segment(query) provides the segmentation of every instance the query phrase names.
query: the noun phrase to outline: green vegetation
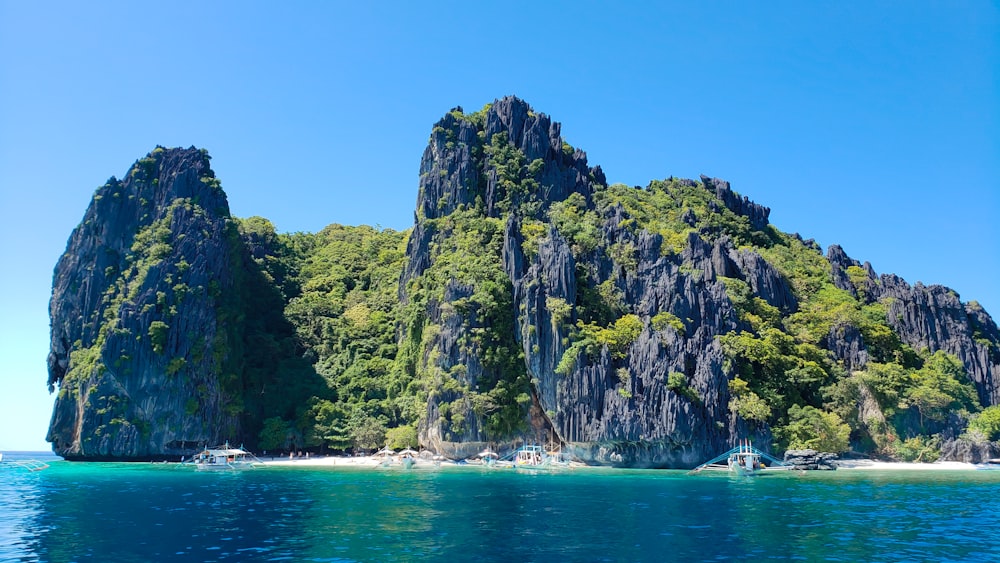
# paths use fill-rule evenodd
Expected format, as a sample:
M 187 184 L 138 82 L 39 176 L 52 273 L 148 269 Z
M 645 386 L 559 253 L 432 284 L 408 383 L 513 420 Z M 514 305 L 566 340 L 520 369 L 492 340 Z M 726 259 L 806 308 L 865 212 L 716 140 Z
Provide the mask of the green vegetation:
M 414 426 L 404 425 L 390 429 L 386 431 L 386 443 L 387 447 L 397 450 L 408 448 L 419 448 L 419 443 L 417 430 Z
M 823 411 L 808 405 L 804 406 L 794 405 L 788 411 L 788 424 L 776 430 L 778 437 L 785 445 L 787 449 L 811 449 L 823 452 L 841 453 L 849 449 L 850 427 L 842 421 L 836 413 Z
M 261 272 L 260 282 L 278 290 L 275 319 L 267 321 L 288 323 L 288 344 L 262 342 L 272 350 L 290 345 L 299 351 L 297 360 L 289 359 L 276 367 L 281 376 L 274 382 L 297 402 L 263 405 L 297 433 L 306 445 L 343 449 L 353 446 L 371 448 L 380 444 L 382 439 L 372 437 L 411 420 L 405 413 L 413 410 L 403 392 L 405 385 L 393 370 L 396 353 L 395 330 L 398 312 L 398 278 L 405 249 L 406 233 L 362 227 L 330 226 L 316 234 L 276 234 L 270 223 L 258 217 L 240 221 L 241 236 L 269 250 L 258 262 Z
M 511 283 L 502 268 L 503 222 L 500 218 L 485 217 L 473 209 L 465 209 L 426 223 L 439 235 L 433 253 L 430 267 L 407 285 L 409 301 L 401 313 L 407 339 L 400 353 L 398 370 L 408 384 L 410 407 L 407 423 L 427 422 L 442 424 L 447 436 L 458 436 L 468 428 L 466 417 L 470 411 L 479 419 L 479 425 L 489 439 L 500 439 L 511 436 L 523 428 L 527 406 L 530 402 L 529 387 L 523 354 L 516 340 L 516 324 Z M 483 368 L 482 376 L 471 380 L 463 364 L 447 366 L 439 361 L 438 339 L 442 326 L 434 323 L 427 311 L 436 305 L 441 307 L 441 322 L 455 317 L 461 326 L 462 355 L 478 358 Z M 422 407 L 430 399 L 440 405 L 441 420 L 425 422 Z
M 669 312 L 664 311 L 656 314 L 651 319 L 651 325 L 655 331 L 662 331 L 671 326 L 679 335 L 684 335 L 686 330 L 684 323 L 675 315 Z
M 289 445 L 289 425 L 279 417 L 271 417 L 263 421 L 263 427 L 259 434 L 257 447 L 265 451 L 270 450 L 288 449 Z
M 572 193 L 564 201 L 553 203 L 549 209 L 549 218 L 561 236 L 565 238 L 570 245 L 574 256 L 578 259 L 595 250 L 600 242 L 600 220 L 598 215 L 594 210 L 589 210 L 586 199 L 580 193 Z
M 918 435 L 911 438 L 907 439 L 896 445 L 893 451 L 895 456 L 903 461 L 912 462 L 916 462 L 931 463 L 938 460 L 940 456 L 940 437 L 936 435 L 932 436 Z
M 763 423 L 769 420 L 772 415 L 772 408 L 754 392 L 750 390 L 748 383 L 738 377 L 729 381 L 728 385 L 731 397 L 729 404 L 730 411 L 747 420 L 758 423 Z
M 150 322 L 148 333 L 153 351 L 159 354 L 163 352 L 169 329 L 169 325 L 159 320 Z
M 968 432 L 976 442 L 989 441 L 994 441 L 1000 439 L 1000 405 L 995 405 L 986 408 L 981 412 L 973 416 L 970 421 L 968 427 Z
M 350 433 L 349 434 L 352 446 L 357 450 L 362 451 L 370 451 L 380 449 L 385 442 L 387 429 L 384 424 L 377 418 L 365 415 L 357 411 L 351 418 L 349 422 Z
M 574 370 L 582 354 L 594 361 L 602 349 L 607 346 L 613 359 L 623 359 L 629 346 L 637 339 L 643 328 L 642 322 L 635 314 L 626 314 L 607 327 L 601 327 L 595 323 L 585 323 L 581 320 L 577 322 L 576 328 L 571 333 L 573 343 L 564 354 L 555 370 L 558 374 L 567 375 Z
M 599 209 L 615 204 L 622 205 L 632 220 L 627 226 L 635 230 L 643 229 L 661 235 L 664 241 L 661 251 L 665 254 L 675 254 L 682 251 L 690 234 L 705 237 L 711 240 L 726 234 L 739 246 L 750 245 L 763 246 L 769 244 L 772 232 L 755 231 L 746 217 L 737 214 L 720 204 L 713 193 L 688 181 L 672 178 L 664 181 L 653 181 L 644 189 L 637 189 L 621 184 L 613 184 L 595 197 Z
M 694 403 L 701 404 L 701 399 L 695 391 L 689 385 L 686 377 L 683 373 L 677 372 L 672 372 L 668 374 L 667 383 L 667 388 L 676 393 L 687 398 Z

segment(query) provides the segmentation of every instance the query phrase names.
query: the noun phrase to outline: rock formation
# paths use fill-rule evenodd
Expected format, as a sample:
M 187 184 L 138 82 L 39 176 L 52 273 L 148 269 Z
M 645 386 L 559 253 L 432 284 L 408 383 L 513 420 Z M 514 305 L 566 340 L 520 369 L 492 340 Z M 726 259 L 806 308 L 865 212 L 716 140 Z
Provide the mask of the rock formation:
M 113 179 L 97 190 L 54 275 L 49 385 L 60 387 L 48 437 L 57 453 L 73 459 L 139 459 L 187 454 L 197 445 L 239 439 L 254 444 L 266 425 L 343 448 L 350 424 L 416 426 L 421 444 L 455 458 L 467 457 L 487 444 L 503 448 L 527 441 L 555 444 L 587 463 L 651 467 L 692 467 L 745 438 L 767 449 L 796 404 L 840 411 L 861 447 L 885 447 L 876 434 L 895 424 L 901 440 L 948 429 L 947 455 L 977 457 L 988 447 L 970 453 L 955 441 L 969 413 L 925 414 L 916 400 L 905 405 L 907 378 L 873 382 L 854 375 L 879 362 L 914 371 L 937 350 L 957 357 L 982 407 L 1000 403 L 1000 329 L 981 307 L 940 286 L 912 285 L 853 260 L 836 244 L 823 256 L 817 243 L 777 231 L 768 221 L 770 210 L 734 192 L 726 181 L 710 177 L 653 181 L 645 189 L 608 184 L 603 171 L 563 139 L 560 125 L 512 96 L 469 114 L 456 107 L 435 124 L 421 162 L 415 219 L 403 259 L 387 249 L 377 304 L 364 302 L 372 279 L 351 278 L 334 251 L 314 260 L 312 239 L 285 246 L 265 219 L 234 220 L 204 151 L 158 148 L 134 165 L 124 180 Z M 332 316 L 349 317 L 353 327 L 383 327 L 353 348 Z M 353 236 L 341 228 L 337 245 L 348 250 Z M 342 269 L 324 278 L 316 264 Z M 827 402 L 830 390 L 839 392 L 837 404 Z M 296 297 L 308 285 L 309 299 Z
M 81 224 L 75 229 L 55 270 L 51 305 L 51 348 L 48 359 L 50 389 L 59 386 L 48 437 L 56 453 L 69 459 L 146 459 L 189 454 L 198 446 L 242 439 L 247 407 L 243 395 L 246 382 L 241 354 L 245 330 L 240 321 L 249 322 L 242 298 L 256 273 L 229 214 L 227 198 L 209 165 L 207 152 L 196 149 L 158 149 L 134 164 L 123 181 L 113 177 L 97 190 Z M 253 297 L 267 301 L 266 290 Z
M 784 462 L 792 467 L 796 470 L 836 470 L 837 468 L 835 461 L 838 457 L 837 454 L 826 452 L 820 452 L 810 449 L 803 450 L 787 450 L 784 455 Z

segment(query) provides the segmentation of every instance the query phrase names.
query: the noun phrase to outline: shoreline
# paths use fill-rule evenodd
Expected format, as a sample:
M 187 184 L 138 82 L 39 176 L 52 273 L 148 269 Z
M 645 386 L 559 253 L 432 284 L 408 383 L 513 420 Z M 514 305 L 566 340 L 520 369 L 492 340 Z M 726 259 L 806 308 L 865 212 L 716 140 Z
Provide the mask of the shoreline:
M 938 461 L 930 463 L 908 462 L 889 462 L 863 459 L 861 460 L 838 460 L 834 462 L 838 470 L 855 471 L 979 471 L 981 466 L 986 465 L 954 461 Z M 345 467 L 374 469 L 380 467 L 383 459 L 370 456 L 327 456 L 323 457 L 297 458 L 293 459 L 281 458 L 261 460 L 265 466 L 289 467 Z M 482 465 L 462 463 L 450 460 L 441 460 L 439 466 L 443 468 L 448 467 L 482 468 Z M 573 464 L 573 468 L 594 469 L 611 469 L 611 466 L 592 466 L 581 464 Z M 418 460 L 415 467 L 420 468 L 438 467 L 425 460 Z
M 1000 464 L 975 463 L 954 461 L 938 461 L 930 463 L 910 462 L 894 462 L 865 459 L 833 460 L 837 470 L 854 471 L 965 471 L 1000 470 Z M 263 466 L 314 468 L 318 467 L 339 467 L 369 469 L 380 468 L 383 461 L 381 457 L 367 456 L 341 456 L 330 455 L 305 457 L 290 459 L 286 456 L 260 459 Z M 415 467 L 419 469 L 442 468 L 462 468 L 475 469 L 484 467 L 479 464 L 447 459 L 440 460 L 436 465 L 425 459 L 418 459 Z M 11 461 L 28 457 L 40 457 L 50 461 L 64 459 L 51 452 L 33 451 L 7 451 L 6 454 L 11 454 Z M 610 466 L 588 465 L 577 462 L 571 462 L 570 469 L 616 469 Z M 167 461 L 135 461 L 135 463 L 179 463 Z M 685 469 L 673 469 L 677 471 L 688 471 Z M 390 467 L 398 466 L 398 463 L 393 463 Z

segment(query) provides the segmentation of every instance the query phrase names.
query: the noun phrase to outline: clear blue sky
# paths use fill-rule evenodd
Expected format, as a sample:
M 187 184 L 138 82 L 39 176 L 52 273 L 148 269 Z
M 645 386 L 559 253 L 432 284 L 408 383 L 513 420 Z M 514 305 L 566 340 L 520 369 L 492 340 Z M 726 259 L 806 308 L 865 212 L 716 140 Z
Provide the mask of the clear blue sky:
M 45 391 L 49 300 L 53 268 L 97 187 L 158 145 L 207 147 L 236 216 L 265 215 L 282 231 L 317 231 L 329 223 L 371 224 L 403 230 L 412 224 L 419 161 L 433 123 L 454 105 L 474 110 L 500 96 L 515 94 L 563 124 L 563 137 L 603 167 L 610 181 L 644 186 L 650 179 L 705 174 L 728 179 L 736 191 L 772 208 L 771 221 L 780 229 L 842 246 L 850 256 L 910 281 L 946 285 L 1000 317 L 1000 11 L 995 2 L 580 2 L 96 2 L 33 2 L 0 0 L 0 384 L 0 450 L 43 449 L 53 398 Z

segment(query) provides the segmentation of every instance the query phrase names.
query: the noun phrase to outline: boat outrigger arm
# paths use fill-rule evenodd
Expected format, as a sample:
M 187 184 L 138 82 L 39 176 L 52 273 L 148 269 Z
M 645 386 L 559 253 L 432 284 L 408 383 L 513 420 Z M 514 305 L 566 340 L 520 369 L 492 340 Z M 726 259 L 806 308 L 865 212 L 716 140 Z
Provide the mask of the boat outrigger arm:
M 698 466 L 691 471 L 693 473 L 705 470 L 729 470 L 730 468 L 728 461 L 734 456 L 747 455 L 753 455 L 767 461 L 767 467 L 763 470 L 787 470 L 792 468 L 792 466 L 754 447 L 747 441 L 708 461 Z
M 32 459 L 15 460 L 3 461 L 1 456 L 0 459 L 0 464 L 16 468 L 24 469 L 30 471 L 40 471 L 51 467 L 46 463 L 38 460 Z

